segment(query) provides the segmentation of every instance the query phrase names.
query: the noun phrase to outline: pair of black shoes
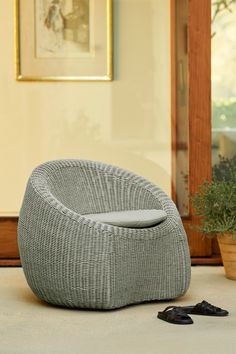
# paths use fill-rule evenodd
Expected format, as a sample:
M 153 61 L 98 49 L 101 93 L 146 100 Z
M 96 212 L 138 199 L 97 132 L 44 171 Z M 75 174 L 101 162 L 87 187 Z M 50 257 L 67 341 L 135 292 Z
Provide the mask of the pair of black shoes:
M 215 306 L 211 304 L 204 300 L 202 302 L 192 306 L 169 306 L 163 311 L 158 313 L 157 317 L 167 322 L 175 324 L 192 324 L 193 322 L 192 318 L 188 315 L 191 314 L 197 315 L 214 316 L 226 316 L 230 313 L 228 311 Z

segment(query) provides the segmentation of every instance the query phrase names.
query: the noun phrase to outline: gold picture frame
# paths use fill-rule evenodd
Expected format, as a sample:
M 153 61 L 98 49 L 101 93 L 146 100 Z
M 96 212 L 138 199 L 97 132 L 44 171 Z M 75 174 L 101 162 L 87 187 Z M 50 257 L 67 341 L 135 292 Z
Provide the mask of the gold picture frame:
M 112 80 L 112 0 L 15 0 L 15 25 L 16 59 L 16 79 L 19 81 L 108 81 Z

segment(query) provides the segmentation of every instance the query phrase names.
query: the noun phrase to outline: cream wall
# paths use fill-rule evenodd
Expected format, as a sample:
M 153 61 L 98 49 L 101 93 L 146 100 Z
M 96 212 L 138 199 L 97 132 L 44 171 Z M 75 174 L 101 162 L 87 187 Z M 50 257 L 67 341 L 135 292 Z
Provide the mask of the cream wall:
M 0 110 L 0 215 L 17 215 L 21 204 L 27 180 L 33 168 L 39 164 L 48 160 L 63 158 L 78 158 L 93 159 L 118 165 L 142 175 L 157 184 L 170 194 L 171 176 L 170 170 L 171 162 L 170 119 L 170 44 L 169 37 L 170 17 L 169 0 L 114 0 L 114 82 L 69 83 L 15 82 L 14 46 L 14 0 L 0 0 L 0 50 L 1 54 L 0 77 L 0 95 L 1 99 Z

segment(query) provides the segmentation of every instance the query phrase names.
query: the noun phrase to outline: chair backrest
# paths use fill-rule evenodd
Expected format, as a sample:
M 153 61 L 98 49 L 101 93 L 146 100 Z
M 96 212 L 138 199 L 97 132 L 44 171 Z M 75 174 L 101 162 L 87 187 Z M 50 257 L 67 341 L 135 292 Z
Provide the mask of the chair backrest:
M 61 165 L 59 161 L 55 161 L 53 165 L 48 169 L 46 164 L 41 165 L 45 167 L 40 167 L 40 177 L 50 193 L 61 203 L 68 208 L 79 214 L 98 213 L 121 210 L 148 209 L 161 209 L 160 204 L 157 199 L 148 189 L 144 187 L 137 176 L 121 169 L 111 166 L 105 164 L 82 160 L 68 160 L 68 164 Z

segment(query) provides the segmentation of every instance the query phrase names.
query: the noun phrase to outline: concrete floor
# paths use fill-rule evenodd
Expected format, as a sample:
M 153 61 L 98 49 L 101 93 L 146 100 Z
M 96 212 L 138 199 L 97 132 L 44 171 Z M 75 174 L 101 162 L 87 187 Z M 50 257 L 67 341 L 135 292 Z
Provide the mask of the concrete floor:
M 189 291 L 184 297 L 172 302 L 155 302 L 132 306 L 113 311 L 106 312 L 64 309 L 52 307 L 38 300 L 33 294 L 27 285 L 21 268 L 0 268 L 0 354 L 112 354 L 236 354 L 236 282 L 226 279 L 222 267 L 212 267 L 194 266 L 192 270 L 192 281 Z M 186 326 L 172 325 L 156 318 L 157 312 L 162 310 L 169 305 L 195 304 L 203 299 L 229 310 L 230 316 L 223 318 L 192 316 L 194 324 Z

